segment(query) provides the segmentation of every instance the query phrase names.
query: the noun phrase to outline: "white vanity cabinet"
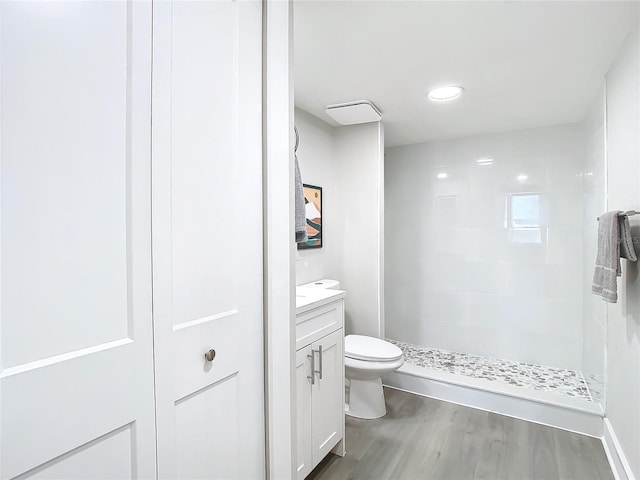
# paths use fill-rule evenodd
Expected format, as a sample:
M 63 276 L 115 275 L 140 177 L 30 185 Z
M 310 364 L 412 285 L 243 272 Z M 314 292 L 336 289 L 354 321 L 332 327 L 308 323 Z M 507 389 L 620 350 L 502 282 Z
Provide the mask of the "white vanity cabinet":
M 344 405 L 344 292 L 334 291 L 334 295 L 311 302 L 297 309 L 296 324 L 296 404 L 297 430 L 296 461 L 297 479 L 304 479 L 323 458 L 332 451 L 339 455 L 344 456 L 344 432 L 345 428 Z

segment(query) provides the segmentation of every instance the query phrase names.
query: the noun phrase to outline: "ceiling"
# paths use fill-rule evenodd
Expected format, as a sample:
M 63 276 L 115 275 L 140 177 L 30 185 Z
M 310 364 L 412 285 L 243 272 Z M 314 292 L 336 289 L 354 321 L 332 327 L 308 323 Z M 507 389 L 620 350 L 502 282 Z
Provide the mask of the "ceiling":
M 570 1 L 317 1 L 301 0 L 294 3 L 295 105 L 330 124 L 338 125 L 325 114 L 326 105 L 362 99 L 372 100 L 382 112 L 385 129 L 385 145 L 389 146 L 579 121 L 583 119 L 623 41 L 639 18 L 639 2 L 596 1 L 592 2 Z M 426 99 L 427 90 L 442 84 L 458 84 L 467 91 L 455 101 L 434 103 Z

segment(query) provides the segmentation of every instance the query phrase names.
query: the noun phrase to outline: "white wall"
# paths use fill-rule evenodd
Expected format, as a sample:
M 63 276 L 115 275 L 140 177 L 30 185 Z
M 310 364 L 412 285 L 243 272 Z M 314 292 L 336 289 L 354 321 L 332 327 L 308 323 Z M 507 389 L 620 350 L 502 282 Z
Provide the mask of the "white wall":
M 583 173 L 583 202 L 582 206 L 583 220 L 583 273 L 582 277 L 583 297 L 583 335 L 582 370 L 593 398 L 604 406 L 604 391 L 606 344 L 606 303 L 599 297 L 591 293 L 592 280 L 597 248 L 598 215 L 606 210 L 605 134 L 605 90 L 603 85 L 591 105 L 584 122 L 585 130 L 585 161 Z
M 339 172 L 338 174 L 339 160 L 336 154 L 336 133 L 334 128 L 303 110 L 295 108 L 295 123 L 299 133 L 299 144 L 297 154 L 304 183 L 322 187 L 323 191 L 322 207 L 323 223 L 323 248 L 299 250 L 296 257 L 296 284 L 299 285 L 323 278 L 332 278 L 341 280 L 341 272 L 337 267 L 337 258 L 342 247 L 341 236 L 339 225 L 342 213 L 337 200 Z
M 383 274 L 382 246 L 384 188 L 383 181 L 383 154 L 384 136 L 382 124 L 372 123 L 334 128 L 303 110 L 295 109 L 295 121 L 300 137 L 298 156 L 304 183 L 323 187 L 323 247 L 319 249 L 298 250 L 296 264 L 296 284 L 300 285 L 321 278 L 336 278 L 348 293 L 345 312 L 347 333 L 381 336 L 383 317 Z
M 582 360 L 582 210 L 582 172 L 584 153 L 584 134 L 582 124 L 567 125 L 388 148 L 385 161 L 386 209 L 386 337 L 432 347 L 579 370 Z M 527 231 L 505 228 L 505 209 L 509 196 L 529 192 L 540 194 L 540 229 Z M 492 166 L 478 166 L 475 160 L 489 156 L 496 160 Z M 527 180 L 517 180 L 519 174 L 527 174 Z M 446 173 L 448 178 L 438 179 L 438 173 Z M 528 235 L 532 243 L 522 242 Z
M 607 415 L 635 477 L 640 479 L 640 275 L 638 265 L 623 260 L 623 277 L 618 279 L 619 299 L 618 304 L 610 304 L 608 308 L 607 387 Z M 640 40 L 638 26 L 627 39 L 606 78 L 607 98 L 608 209 L 640 209 Z M 636 242 L 640 240 L 640 217 L 630 217 Z M 636 250 L 640 252 L 640 246 L 636 243 Z
M 337 128 L 336 147 L 339 177 L 338 176 L 342 244 L 339 250 L 338 265 L 341 270 L 340 278 L 344 289 L 348 292 L 345 315 L 347 335 L 352 333 L 379 337 L 383 335 L 383 262 L 382 258 L 383 244 L 383 227 L 382 223 L 384 199 L 383 175 L 384 171 L 384 136 L 382 124 L 378 122 Z

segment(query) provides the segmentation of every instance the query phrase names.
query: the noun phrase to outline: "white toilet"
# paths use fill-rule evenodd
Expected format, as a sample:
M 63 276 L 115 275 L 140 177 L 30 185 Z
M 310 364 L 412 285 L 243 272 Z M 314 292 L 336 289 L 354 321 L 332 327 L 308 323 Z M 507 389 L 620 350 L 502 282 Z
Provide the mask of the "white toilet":
M 383 417 L 386 413 L 386 409 L 381 377 L 401 367 L 404 362 L 402 351 L 397 346 L 377 338 L 359 335 L 348 335 L 345 339 L 345 373 L 348 388 L 345 413 L 350 416 L 365 419 L 373 419 Z
M 365 419 L 373 419 L 383 417 L 386 413 L 386 409 L 381 377 L 401 367 L 404 363 L 403 352 L 396 346 L 383 340 L 369 336 L 357 335 L 348 335 L 345 339 L 344 350 L 345 354 L 346 400 L 345 413 L 350 416 Z M 332 289 L 339 289 L 340 284 L 337 280 L 324 279 L 301 286 L 306 287 Z

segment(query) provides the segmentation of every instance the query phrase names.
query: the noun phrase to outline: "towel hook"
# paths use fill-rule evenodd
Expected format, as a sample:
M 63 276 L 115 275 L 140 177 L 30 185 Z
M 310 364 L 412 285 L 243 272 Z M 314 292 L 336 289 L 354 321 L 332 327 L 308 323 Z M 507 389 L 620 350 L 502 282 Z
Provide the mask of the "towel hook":
M 294 153 L 296 153 L 298 148 L 299 142 L 299 135 L 297 127 L 294 125 L 295 138 L 295 142 Z

